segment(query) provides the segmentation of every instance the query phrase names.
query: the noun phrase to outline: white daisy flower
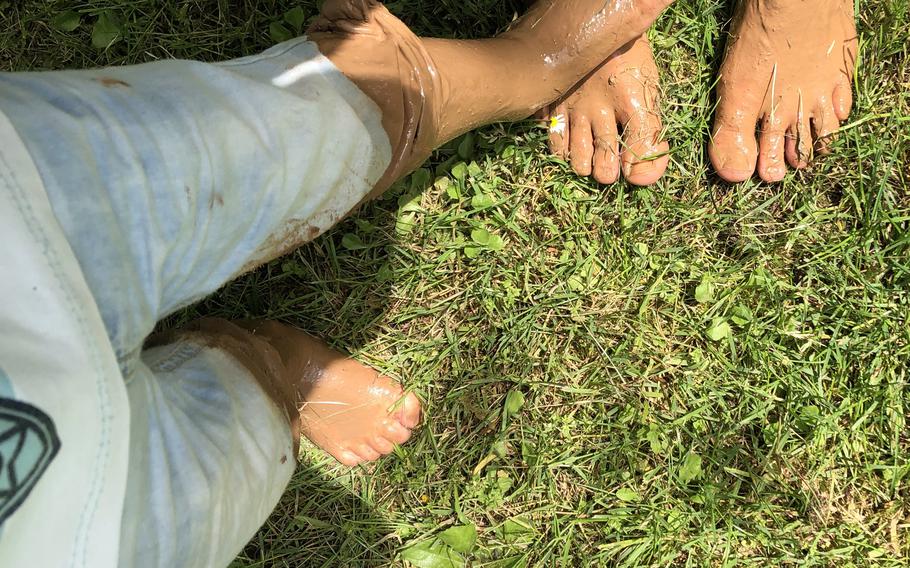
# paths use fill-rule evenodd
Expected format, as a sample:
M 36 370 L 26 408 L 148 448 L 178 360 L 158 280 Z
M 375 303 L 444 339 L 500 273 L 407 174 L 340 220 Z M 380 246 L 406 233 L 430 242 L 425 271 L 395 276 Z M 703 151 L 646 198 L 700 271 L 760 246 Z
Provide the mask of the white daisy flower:
M 561 114 L 550 117 L 549 126 L 549 132 L 561 135 L 565 133 L 566 129 L 566 124 L 565 115 Z

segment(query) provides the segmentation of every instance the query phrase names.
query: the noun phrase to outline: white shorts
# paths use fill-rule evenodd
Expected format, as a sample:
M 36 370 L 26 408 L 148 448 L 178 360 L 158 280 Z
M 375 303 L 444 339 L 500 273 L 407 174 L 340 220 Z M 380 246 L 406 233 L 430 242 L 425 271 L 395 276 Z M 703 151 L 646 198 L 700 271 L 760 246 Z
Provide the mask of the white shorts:
M 238 362 L 224 352 L 188 338 L 143 351 L 143 343 L 160 318 L 215 291 L 229 279 L 274 254 L 287 243 L 308 240 L 329 228 L 362 200 L 387 168 L 391 153 L 378 108 L 307 41 L 295 39 L 257 56 L 216 65 L 179 61 L 77 72 L 0 74 L 0 237 L 5 247 L 0 259 L 0 526 L 0 566 L 226 566 L 269 515 L 292 474 L 296 455 L 286 417 Z

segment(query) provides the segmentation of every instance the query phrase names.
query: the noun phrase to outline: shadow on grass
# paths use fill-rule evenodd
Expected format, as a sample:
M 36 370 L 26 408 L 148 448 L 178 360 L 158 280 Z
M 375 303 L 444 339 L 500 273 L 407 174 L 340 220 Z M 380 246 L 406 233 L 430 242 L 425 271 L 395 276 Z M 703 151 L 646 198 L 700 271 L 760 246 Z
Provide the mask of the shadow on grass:
M 393 537 L 394 527 L 375 511 L 374 506 L 355 494 L 350 486 L 358 482 L 355 475 L 347 474 L 340 478 L 329 477 L 323 464 L 305 462 L 300 465 L 283 497 L 267 522 L 231 565 L 231 568 L 250 567 L 351 566 L 365 567 L 389 566 L 400 541 Z

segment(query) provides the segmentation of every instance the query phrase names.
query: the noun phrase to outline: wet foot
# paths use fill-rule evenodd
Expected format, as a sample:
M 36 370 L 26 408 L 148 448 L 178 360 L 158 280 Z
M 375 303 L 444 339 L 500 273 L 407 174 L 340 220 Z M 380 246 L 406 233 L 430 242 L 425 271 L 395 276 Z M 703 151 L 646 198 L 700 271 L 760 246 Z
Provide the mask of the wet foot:
M 297 329 L 275 322 L 241 323 L 259 338 L 263 338 L 278 351 L 291 381 L 295 382 L 300 420 L 300 432 L 318 447 L 330 454 L 342 464 L 352 466 L 374 460 L 393 451 L 395 447 L 407 441 L 420 419 L 421 409 L 419 400 L 414 394 L 404 392 L 400 384 L 347 356 L 331 349 L 321 342 Z
M 718 81 L 718 105 L 709 152 L 712 162 L 721 178 L 731 182 L 745 181 L 757 170 L 763 181 L 774 182 L 782 180 L 786 173 L 788 162 L 792 168 L 805 168 L 815 153 L 827 153 L 831 138 L 849 114 L 852 104 L 851 82 L 857 48 L 852 0 L 806 0 L 799 2 L 776 0 L 744 0 L 740 5 Z
M 320 15 L 308 31 L 309 38 L 316 42 L 322 52 L 378 105 L 393 149 L 392 162 L 374 196 L 391 182 L 408 173 L 428 157 L 432 149 L 466 131 L 490 122 L 525 118 L 549 102 L 555 100 L 621 46 L 642 33 L 672 0 L 631 0 L 613 3 L 602 0 L 563 1 L 539 0 L 508 32 L 487 40 L 459 40 L 419 39 L 376 0 L 326 0 Z
M 547 108 L 546 113 L 550 127 L 549 147 L 555 155 L 570 161 L 575 172 L 581 176 L 593 176 L 598 183 L 611 184 L 618 180 L 620 173 L 631 183 L 637 185 L 649 185 L 655 183 L 665 172 L 669 159 L 667 142 L 661 140 L 662 125 L 659 108 L 659 76 L 647 38 L 642 36 L 615 53 L 579 86 L 561 101 Z

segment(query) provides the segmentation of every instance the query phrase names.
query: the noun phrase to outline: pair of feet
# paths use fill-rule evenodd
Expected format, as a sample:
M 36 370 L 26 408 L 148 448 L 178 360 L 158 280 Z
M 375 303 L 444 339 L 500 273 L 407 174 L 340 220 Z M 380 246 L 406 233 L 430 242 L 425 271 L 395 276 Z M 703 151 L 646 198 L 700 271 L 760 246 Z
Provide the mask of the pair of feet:
M 630 0 L 613 4 L 599 0 L 539 0 L 508 33 L 488 40 L 465 41 L 419 38 L 377 0 L 325 0 L 320 15 L 308 29 L 308 37 L 317 44 L 321 52 L 379 108 L 392 149 L 392 162 L 372 193 L 376 195 L 424 161 L 432 149 L 466 131 L 490 122 L 524 118 L 570 87 L 608 55 L 646 30 L 671 0 Z M 268 343 L 260 348 L 280 371 L 276 386 L 275 373 L 261 373 L 263 385 L 290 412 L 294 428 L 346 466 L 380 458 L 408 439 L 420 418 L 420 401 L 391 379 L 327 347 L 299 331 L 271 321 L 246 326 L 249 332 Z
M 663 174 L 669 156 L 645 159 L 668 151 L 660 136 L 657 71 L 646 39 L 637 38 L 672 0 L 637 0 L 625 2 L 539 0 L 510 32 L 492 40 L 464 42 L 418 38 L 375 0 L 327 0 L 309 35 L 325 55 L 378 106 L 393 149 L 393 160 L 384 181 L 402 176 L 426 158 L 432 148 L 480 124 L 523 117 L 575 83 L 612 53 L 575 91 L 554 107 L 551 119 L 554 149 L 570 158 L 578 172 L 609 184 L 622 172 L 632 183 L 653 183 Z M 826 151 L 828 139 L 847 115 L 851 106 L 850 79 L 856 47 L 852 8 L 847 0 L 742 0 L 718 86 L 719 105 L 710 153 L 720 175 L 730 181 L 742 181 L 757 171 L 765 180 L 779 180 L 786 172 L 785 160 L 795 167 L 805 167 L 814 151 Z M 407 440 L 420 415 L 419 401 L 394 381 L 301 335 L 292 337 L 281 351 L 298 355 L 293 382 L 311 375 L 297 395 L 302 433 L 347 466 L 375 459 Z M 756 137 L 756 125 L 760 122 L 760 142 Z M 380 181 L 377 193 L 388 184 Z
M 716 115 L 708 155 L 720 177 L 729 182 L 746 181 L 756 173 L 768 183 L 783 180 L 788 168 L 805 169 L 814 155 L 827 153 L 831 138 L 849 114 L 852 104 L 851 82 L 857 48 L 852 0 L 817 0 L 794 2 L 767 0 L 742 0 L 739 4 L 730 39 L 718 78 Z M 668 144 L 663 140 L 658 73 L 649 43 L 644 35 L 616 53 L 566 97 L 542 111 L 549 122 L 551 152 L 569 161 L 576 173 L 608 185 L 622 177 L 634 185 L 650 185 L 663 176 L 669 161 Z

